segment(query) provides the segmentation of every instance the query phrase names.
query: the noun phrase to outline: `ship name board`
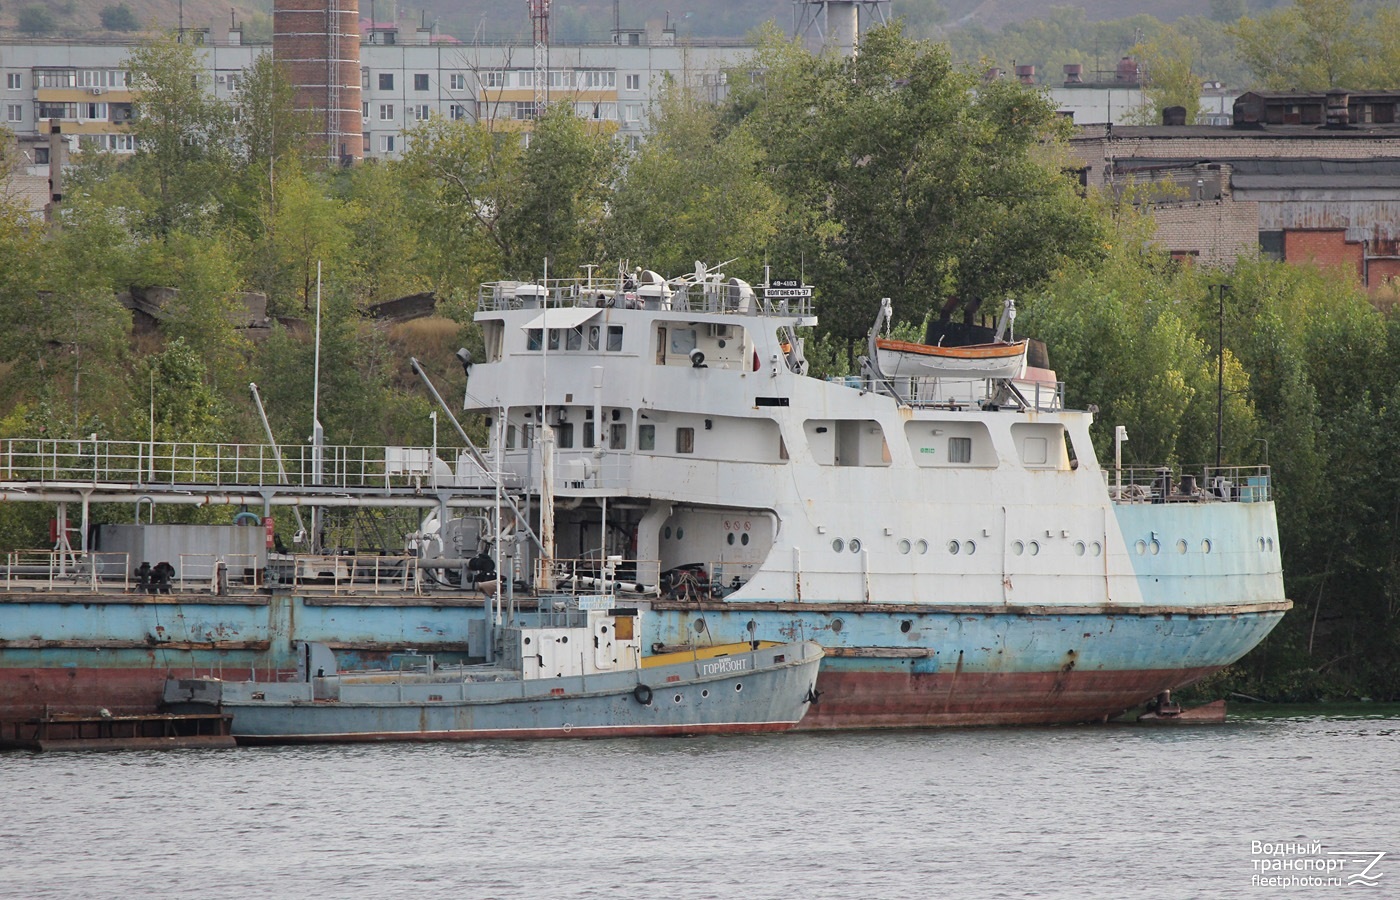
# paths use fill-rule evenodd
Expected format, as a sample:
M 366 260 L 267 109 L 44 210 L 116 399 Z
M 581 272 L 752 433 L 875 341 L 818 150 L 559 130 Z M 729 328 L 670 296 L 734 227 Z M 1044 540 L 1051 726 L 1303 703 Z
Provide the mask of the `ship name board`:
M 748 670 L 748 658 L 721 658 L 713 661 L 702 663 L 700 667 L 701 674 L 706 676 L 728 674 Z
M 771 299 L 779 299 L 808 298 L 812 296 L 812 289 L 808 287 L 801 287 L 785 288 L 769 287 L 765 289 L 765 297 Z

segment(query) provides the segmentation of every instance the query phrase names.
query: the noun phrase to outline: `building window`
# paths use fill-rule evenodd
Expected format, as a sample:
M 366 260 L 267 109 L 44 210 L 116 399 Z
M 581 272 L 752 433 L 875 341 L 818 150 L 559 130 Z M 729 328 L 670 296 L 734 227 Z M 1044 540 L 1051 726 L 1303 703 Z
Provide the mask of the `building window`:
M 7 104 L 6 108 L 7 112 L 6 120 L 9 122 L 21 122 L 23 119 L 23 104 Z
M 651 424 L 639 425 L 638 432 L 638 449 L 648 451 L 655 449 L 655 426 Z
M 362 132 L 363 141 L 362 152 L 366 154 L 370 153 L 372 148 L 371 141 L 371 134 L 368 132 Z
M 429 75 L 425 73 L 419 73 L 414 75 L 414 91 L 425 91 L 429 90 Z
M 481 74 L 481 81 L 483 86 L 489 88 L 503 88 L 506 83 L 505 73 L 500 70 L 487 70 Z
M 35 157 L 34 161 L 36 165 L 48 165 L 50 161 L 50 147 L 35 147 Z
M 379 109 L 379 119 L 385 121 L 389 121 L 394 119 L 394 104 L 380 104 Z
M 77 119 L 77 103 L 69 103 L 41 102 L 37 109 L 37 117 L 42 120 L 47 119 Z
M 464 106 L 459 104 L 454 104 L 449 107 L 449 116 L 452 121 L 460 121 L 466 119 L 466 110 Z
M 585 70 L 578 73 L 581 88 L 592 89 L 598 89 L 615 88 L 616 72 L 609 70 Z
M 971 437 L 950 437 L 948 443 L 948 463 L 971 463 Z
M 559 88 L 562 87 L 572 88 L 574 85 L 574 77 L 575 73 L 571 70 L 551 70 L 549 73 L 549 87 Z
M 107 118 L 107 104 L 103 103 L 84 103 L 79 105 L 79 118 L 83 120 L 90 120 L 105 121 Z
M 534 74 L 534 70 L 515 70 L 516 83 L 522 88 L 529 87 L 533 87 L 535 83 Z
M 239 75 L 238 73 L 228 73 L 227 80 L 228 90 L 232 93 L 237 92 Z
M 10 90 L 18 90 L 22 89 L 22 73 L 13 72 L 6 75 L 6 87 Z
M 418 104 L 413 107 L 415 120 L 420 121 L 426 121 L 430 115 L 430 108 L 428 104 Z
M 630 124 L 635 124 L 639 122 L 641 117 L 641 104 L 635 103 L 629 103 L 624 105 L 624 121 Z
M 396 135 L 381 135 L 380 142 L 381 151 L 387 153 L 393 153 L 396 149 Z
M 362 118 L 364 121 L 368 121 L 370 117 L 370 103 L 367 101 L 362 101 Z
M 536 117 L 536 111 L 534 101 L 517 101 L 513 103 L 512 117 L 517 120 L 534 120 Z
M 678 427 L 676 431 L 676 453 L 689 454 L 694 452 L 694 427 Z
M 640 90 L 640 74 L 629 74 L 625 76 L 625 89 L 628 90 L 635 91 Z
M 362 68 L 361 86 L 363 90 L 369 90 L 371 83 L 371 79 L 370 70 L 367 68 Z
M 394 75 L 391 73 L 382 73 L 378 75 L 378 86 L 379 90 L 393 90 L 394 84 Z
M 75 86 L 76 72 L 70 69 L 35 69 L 35 88 L 69 88 Z
M 461 91 L 466 89 L 466 81 L 465 76 L 461 73 L 451 73 L 449 77 L 449 84 L 450 90 L 457 91 Z

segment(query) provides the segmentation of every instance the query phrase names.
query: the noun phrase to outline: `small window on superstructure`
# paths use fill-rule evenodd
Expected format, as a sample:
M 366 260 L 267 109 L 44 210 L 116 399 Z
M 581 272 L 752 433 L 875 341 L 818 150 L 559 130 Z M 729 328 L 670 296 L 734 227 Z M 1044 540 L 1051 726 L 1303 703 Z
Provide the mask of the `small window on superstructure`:
M 543 333 L 541 329 L 527 329 L 527 350 L 532 351 L 537 351 L 541 350 L 542 346 Z
M 556 351 L 560 349 L 561 339 L 560 329 L 548 329 L 548 349 L 551 351 Z
M 574 424 L 565 422 L 555 426 L 557 445 L 560 449 L 571 449 L 574 445 Z
M 619 450 L 626 449 L 627 443 L 627 425 L 623 423 L 613 423 L 610 427 L 610 439 L 609 437 L 610 448 Z
M 595 446 L 595 429 L 594 422 L 590 421 L 585 421 L 583 429 L 583 447 L 587 448 L 591 448 Z
M 591 325 L 588 329 L 588 335 L 587 348 L 590 352 L 599 350 L 600 342 L 600 327 L 596 325 Z
M 607 351 L 612 352 L 620 352 L 623 347 L 623 326 L 612 325 L 608 326 L 607 339 Z
M 948 442 L 948 462 L 967 464 L 972 462 L 972 443 L 970 437 L 949 437 Z
M 565 350 L 576 351 L 581 350 L 583 345 L 583 333 L 580 327 L 569 328 L 565 333 Z
M 517 444 L 517 427 L 513 424 L 508 424 L 506 428 L 505 437 L 505 449 L 512 450 L 516 448 Z
M 638 431 L 638 450 L 650 451 L 655 449 L 655 425 L 649 424 L 644 424 L 639 426 Z
M 695 429 L 692 427 L 678 427 L 676 431 L 676 453 L 690 454 L 694 452 L 694 441 Z

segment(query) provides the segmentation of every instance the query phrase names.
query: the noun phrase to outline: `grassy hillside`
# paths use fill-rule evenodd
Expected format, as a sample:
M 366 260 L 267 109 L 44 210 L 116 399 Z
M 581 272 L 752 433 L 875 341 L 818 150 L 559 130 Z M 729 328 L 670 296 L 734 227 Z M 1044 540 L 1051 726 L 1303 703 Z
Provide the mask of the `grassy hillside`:
M 1184 16 L 1208 16 L 1222 9 L 1256 9 L 1276 5 L 1275 0 L 1082 0 L 1078 4 L 1053 0 L 893 0 L 892 15 L 904 17 L 914 36 L 933 36 L 943 29 L 979 28 L 997 30 L 1007 24 L 1050 15 L 1054 7 L 1080 7 L 1090 22 L 1150 14 L 1166 22 Z M 461 39 L 529 40 L 526 0 L 361 0 L 361 15 L 381 21 L 397 20 L 404 28 L 415 28 L 422 19 L 437 24 L 440 30 Z M 675 25 L 679 34 L 695 37 L 741 37 L 763 21 L 773 20 L 785 28 L 792 28 L 793 6 L 790 0 L 691 0 L 684 4 L 621 0 L 619 17 L 624 27 Z M 51 36 L 102 34 L 101 8 L 123 2 L 143 28 L 175 28 L 179 18 L 180 0 L 0 0 L 0 34 L 12 38 L 21 36 L 15 31 L 18 14 L 26 6 L 44 7 L 53 17 L 56 27 Z M 552 33 L 558 41 L 607 40 L 614 23 L 614 0 L 556 0 L 552 8 Z M 267 19 L 273 0 L 183 0 L 186 27 L 212 27 L 219 33 L 228 26 L 230 9 L 248 26 L 249 34 L 269 33 Z

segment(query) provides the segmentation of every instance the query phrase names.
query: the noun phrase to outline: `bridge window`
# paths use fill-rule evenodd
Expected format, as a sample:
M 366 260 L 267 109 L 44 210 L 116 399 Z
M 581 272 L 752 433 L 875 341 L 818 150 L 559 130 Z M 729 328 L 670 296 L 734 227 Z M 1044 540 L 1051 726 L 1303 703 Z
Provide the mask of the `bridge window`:
M 649 424 L 639 425 L 638 432 L 638 450 L 651 451 L 655 449 L 655 425 Z

